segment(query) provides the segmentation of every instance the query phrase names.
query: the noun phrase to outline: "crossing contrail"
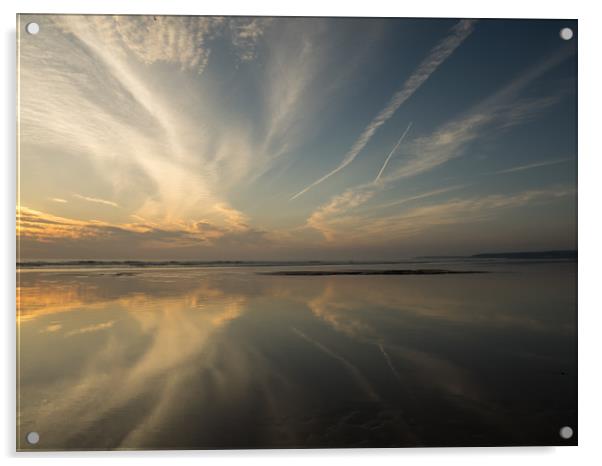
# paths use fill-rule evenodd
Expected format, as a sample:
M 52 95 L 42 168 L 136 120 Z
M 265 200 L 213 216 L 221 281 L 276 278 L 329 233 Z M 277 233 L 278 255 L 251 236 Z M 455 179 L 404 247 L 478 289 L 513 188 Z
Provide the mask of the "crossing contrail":
M 375 179 L 373 183 L 377 183 L 378 182 L 388 163 L 390 159 L 406 136 L 410 129 L 412 125 L 411 121 L 408 126 L 396 144 L 387 157 L 381 169 Z
M 347 166 L 352 162 L 368 143 L 380 126 L 390 119 L 404 102 L 412 96 L 431 75 L 462 43 L 471 33 L 477 20 L 461 20 L 451 29 L 451 33 L 435 46 L 417 68 L 391 98 L 389 102 L 372 120 L 359 136 L 338 166 L 291 197 L 290 200 L 294 200 L 312 188 L 321 183 Z

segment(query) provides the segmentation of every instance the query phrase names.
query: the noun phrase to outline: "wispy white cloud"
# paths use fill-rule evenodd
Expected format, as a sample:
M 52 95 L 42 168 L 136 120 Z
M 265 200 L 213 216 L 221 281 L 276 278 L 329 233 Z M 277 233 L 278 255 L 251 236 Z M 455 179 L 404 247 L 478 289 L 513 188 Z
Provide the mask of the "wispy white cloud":
M 112 201 L 107 200 L 98 198 L 85 196 L 78 194 L 74 194 L 74 197 L 89 202 L 102 204 L 118 208 L 119 206 L 118 204 Z
M 263 137 L 253 156 L 253 171 L 247 175 L 254 180 L 269 170 L 310 137 L 313 131 L 319 128 L 317 116 L 329 101 L 334 91 L 333 87 L 323 85 L 324 81 L 334 80 L 347 71 L 348 64 L 336 66 L 332 59 L 335 52 L 328 40 L 328 30 L 323 21 L 318 20 L 311 23 L 285 22 L 286 26 L 276 35 L 271 36 L 264 51 L 265 67 L 263 84 L 260 88 L 265 104 L 264 126 Z
M 41 144 L 44 148 L 88 160 L 101 185 L 102 199 L 118 199 L 124 215 L 136 215 L 156 223 L 175 223 L 187 220 L 206 221 L 227 227 L 230 217 L 228 212 L 215 206 L 231 205 L 230 194 L 267 172 L 279 158 L 303 141 L 308 125 L 319 126 L 310 115 L 328 100 L 325 92 L 315 91 L 315 77 L 333 70 L 327 55 L 330 49 L 321 45 L 326 30 L 322 21 L 316 21 L 306 27 L 298 22 L 282 23 L 263 44 L 265 33 L 271 29 L 271 20 L 264 18 L 224 18 L 49 16 L 44 18 L 45 43 L 26 41 L 21 50 L 21 81 L 29 91 L 22 97 L 21 116 L 22 139 L 30 145 Z M 169 80 L 148 78 L 148 65 L 159 63 L 193 72 L 201 72 L 216 40 L 222 47 L 230 45 L 243 63 L 257 55 L 259 43 L 265 65 L 256 83 L 251 75 L 243 84 L 257 91 L 258 117 L 252 118 L 237 108 L 238 100 L 229 107 L 210 91 L 220 87 L 206 74 L 184 73 L 173 70 Z M 27 147 L 23 150 L 24 158 L 41 149 Z M 232 66 L 232 72 L 243 72 Z M 336 71 L 327 74 L 337 77 Z M 81 186 L 72 189 L 81 192 Z
M 343 194 L 335 196 L 329 201 L 316 209 L 309 217 L 306 225 L 319 231 L 329 240 L 335 239 L 336 233 L 345 232 L 349 227 L 349 222 L 359 217 L 349 213 L 369 201 L 378 192 L 401 179 L 415 176 L 433 169 L 450 160 L 463 154 L 467 146 L 475 140 L 488 134 L 482 130 L 492 124 L 499 128 L 505 128 L 511 116 L 513 124 L 518 124 L 517 112 L 512 111 L 514 106 L 504 103 L 489 106 L 487 112 L 470 112 L 461 119 L 447 123 L 430 135 L 419 138 L 411 142 L 403 161 L 387 175 L 377 177 L 378 182 L 366 183 L 347 189 Z M 382 209 L 394 207 L 414 201 L 434 196 L 461 188 L 465 185 L 457 185 L 423 193 L 376 206 L 375 209 Z M 520 100 L 518 105 L 522 110 L 521 115 L 532 115 L 533 109 L 527 110 Z M 537 101 L 532 102 L 533 106 L 538 109 L 546 107 L 549 99 L 541 99 L 547 103 L 543 106 Z M 531 164 L 527 167 L 517 167 L 518 170 L 532 168 Z
M 465 225 L 489 220 L 499 215 L 501 210 L 521 207 L 532 204 L 552 202 L 575 194 L 574 188 L 557 187 L 549 189 L 530 190 L 509 194 L 493 194 L 485 196 L 457 198 L 414 208 L 398 213 L 368 217 L 364 216 L 344 214 L 330 215 L 333 211 L 323 211 L 322 217 L 314 216 L 311 226 L 322 233 L 327 241 L 336 241 L 338 245 L 347 242 L 360 244 L 364 241 L 376 242 L 409 237 L 443 225 Z M 436 196 L 435 191 L 422 196 L 418 196 L 414 199 Z
M 87 326 L 82 327 L 65 333 L 65 337 L 70 337 L 76 335 L 86 334 L 109 329 L 113 327 L 117 321 L 115 319 L 110 321 L 104 322 Z
M 560 164 L 575 160 L 574 158 L 570 158 L 566 158 L 556 159 L 538 162 L 516 166 L 488 173 L 489 174 L 502 174 L 518 172 L 532 169 Z
M 465 183 L 460 185 L 456 185 L 434 190 L 429 191 L 419 194 L 398 199 L 394 201 L 378 205 L 373 208 L 377 209 L 384 209 L 399 206 L 414 201 L 428 198 L 442 194 L 448 193 L 452 191 L 458 190 L 466 187 Z
M 231 168 L 247 157 L 252 145 L 233 123 L 229 124 L 228 138 L 220 139 L 219 149 L 202 128 L 206 123 L 191 115 L 193 107 L 185 111 L 175 102 L 182 97 L 174 83 L 148 80 L 145 65 L 162 62 L 188 70 L 201 71 L 210 36 L 224 24 L 221 18 L 190 18 L 168 17 L 48 16 L 44 25 L 46 38 L 52 47 L 33 41 L 26 42 L 21 49 L 21 81 L 30 91 L 23 95 L 21 115 L 22 140 L 32 143 L 43 141 L 44 148 L 87 159 L 104 187 L 103 197 L 122 199 L 124 212 L 138 215 L 156 222 L 176 222 L 186 219 L 220 221 L 220 209 L 213 209 L 214 205 L 227 202 L 223 192 L 231 177 L 244 177 L 244 172 Z M 219 166 L 213 156 L 218 153 L 230 162 L 227 167 Z M 175 78 L 190 83 L 185 74 L 175 72 Z M 188 98 L 199 98 L 193 94 Z
M 256 258 L 255 249 L 265 250 L 266 245 L 273 241 L 266 232 L 250 227 L 246 222 L 247 218 L 227 205 L 218 205 L 215 209 L 221 209 L 220 216 L 228 219 L 225 226 L 207 221 L 199 221 L 193 220 L 166 225 L 151 223 L 138 216 L 137 222 L 120 224 L 94 220 L 80 220 L 58 216 L 20 206 L 17 215 L 17 233 L 20 237 L 21 247 L 26 253 L 23 257 L 48 258 L 73 257 L 75 250 L 83 257 L 103 259 L 126 258 L 148 259 L 148 254 L 162 253 L 164 259 L 186 259 L 204 257 L 217 260 L 227 256 L 233 260 L 240 259 L 241 251 L 245 249 Z M 43 247 L 52 243 L 52 248 Z
M 430 191 L 396 200 L 391 202 L 379 204 L 362 210 L 361 207 L 374 197 L 380 188 L 373 183 L 349 189 L 343 193 L 334 197 L 314 211 L 307 220 L 306 226 L 320 232 L 328 242 L 335 240 L 345 233 L 350 226 L 355 223 L 370 223 L 372 218 L 381 216 L 383 210 L 420 200 L 433 197 L 463 188 L 466 185 L 457 185 Z
M 559 101 L 559 97 L 545 97 L 534 99 L 520 99 L 505 92 L 496 93 L 495 99 L 489 99 L 485 101 L 487 105 L 481 104 L 472 109 L 458 119 L 450 121 L 429 135 L 414 139 L 408 146 L 406 150 L 406 155 L 400 163 L 383 178 L 383 182 L 394 182 L 400 179 L 415 176 L 433 169 L 453 159 L 462 156 L 469 145 L 478 139 L 526 122 L 530 120 L 535 116 Z
M 185 70 L 194 70 L 202 72 L 208 61 L 210 53 L 208 42 L 217 32 L 224 22 L 223 18 L 208 17 L 162 16 L 96 16 L 92 19 L 96 27 L 105 31 L 104 36 L 110 36 L 117 42 L 122 44 L 126 50 L 132 53 L 143 62 L 149 64 L 157 62 L 175 63 Z
M 62 329 L 62 324 L 61 324 L 57 322 L 52 322 L 41 330 L 40 331 L 39 333 L 53 333 L 57 332 Z
M 66 32 L 73 33 L 73 19 L 87 27 L 93 27 L 97 34 L 105 40 L 104 46 L 124 58 L 132 56 L 146 65 L 160 62 L 178 65 L 181 70 L 203 72 L 210 58 L 213 42 L 220 38 L 229 38 L 234 49 L 242 61 L 249 61 L 255 59 L 257 44 L 272 20 L 268 18 L 228 18 L 213 16 L 186 16 L 144 15 L 130 16 L 93 15 L 72 17 L 56 17 L 56 22 L 63 27 Z
M 228 19 L 228 24 L 231 31 L 232 42 L 236 49 L 239 57 L 243 61 L 249 61 L 254 60 L 257 56 L 257 44 L 264 35 L 265 31 L 272 21 L 272 18 L 260 17 L 255 18 L 232 18 Z
M 438 203 L 414 208 L 399 214 L 379 218 L 366 225 L 364 233 L 377 236 L 390 235 L 410 235 L 419 233 L 433 227 L 444 225 L 468 224 L 494 218 L 499 215 L 500 210 L 520 207 L 530 204 L 552 202 L 558 199 L 575 195 L 575 188 L 557 187 L 548 189 L 530 190 L 509 194 L 493 194 L 485 196 L 453 199 Z
M 347 211 L 355 209 L 374 197 L 377 191 L 402 179 L 412 177 L 429 171 L 465 153 L 466 148 L 475 141 L 490 134 L 528 121 L 558 101 L 559 96 L 521 99 L 516 95 L 533 81 L 568 57 L 569 53 L 563 51 L 536 64 L 511 82 L 458 118 L 447 122 L 430 134 L 412 140 L 404 151 L 406 156 L 389 173 L 383 175 L 382 171 L 373 183 L 362 184 L 348 189 L 341 195 L 334 196 L 331 200 L 317 208 L 308 218 L 307 225 L 319 231 L 328 239 L 334 239 L 336 230 L 343 229 L 350 219 Z M 419 195 L 392 202 L 388 206 L 400 205 L 423 197 Z M 532 168 L 541 164 L 531 164 L 509 170 L 514 171 Z M 429 197 L 434 193 L 428 192 L 424 196 Z M 559 160 L 545 163 L 560 163 Z
M 452 29 L 451 33 L 431 50 L 428 56 L 422 61 L 418 67 L 393 96 L 387 105 L 383 108 L 363 131 L 338 166 L 291 197 L 291 200 L 295 199 L 340 171 L 350 164 L 357 156 L 370 140 L 378 129 L 388 120 L 392 117 L 402 104 L 415 93 L 418 89 L 431 75 L 456 49 L 471 33 L 474 27 L 476 20 L 460 20 Z
M 345 192 L 332 198 L 326 203 L 318 208 L 311 214 L 307 220 L 306 225 L 318 231 L 328 240 L 333 240 L 341 223 L 345 223 L 349 220 L 344 214 L 348 211 L 353 209 L 365 203 L 374 196 L 375 192 L 371 184 L 352 189 L 346 190 Z
M 562 96 L 557 95 L 534 98 L 518 98 L 519 93 L 534 81 L 564 61 L 575 52 L 571 49 L 564 49 L 559 52 L 543 59 L 526 70 L 508 84 L 458 118 L 447 123 L 430 135 L 414 140 L 403 162 L 388 177 L 388 181 L 395 181 L 399 179 L 417 175 L 432 169 L 450 160 L 463 154 L 463 150 L 472 142 L 486 134 L 485 129 L 493 127 L 499 130 L 525 123 L 558 102 Z
M 321 206 L 312 213 L 308 219 L 306 225 L 319 231 L 328 239 L 331 239 L 333 232 L 325 226 L 328 222 L 332 223 L 335 218 L 347 211 L 360 206 L 368 201 L 383 187 L 379 181 L 389 161 L 401 144 L 410 130 L 412 123 L 410 123 L 386 158 L 384 163 L 375 179 L 371 182 L 367 183 L 348 189 L 340 195 L 335 196 L 329 201 Z
M 45 40 L 23 40 L 20 46 L 20 80 L 23 92 L 20 98 L 21 160 L 47 172 L 49 180 L 62 180 L 62 192 L 79 193 L 79 200 L 116 208 L 102 210 L 72 198 L 52 198 L 62 194 L 42 184 L 29 192 L 27 204 L 37 209 L 69 216 L 71 220 L 46 217 L 24 222 L 29 240 L 68 244 L 109 240 L 128 254 L 127 243 L 145 248 L 192 247 L 255 240 L 265 233 L 259 223 L 286 239 L 278 242 L 284 252 L 306 214 L 302 203 L 289 212 L 275 217 L 256 213 L 279 207 L 289 197 L 269 199 L 268 185 L 281 173 L 289 187 L 294 176 L 284 166 L 322 145 L 333 115 L 362 89 L 356 73 L 364 63 L 375 63 L 370 56 L 375 41 L 385 41 L 382 24 L 374 24 L 379 33 L 350 28 L 362 40 L 347 42 L 345 27 L 335 28 L 326 20 L 307 21 L 260 18 L 107 17 L 40 16 Z M 334 238 L 353 220 L 353 213 L 380 202 L 375 208 L 386 210 L 387 202 L 376 195 L 402 179 L 424 173 L 466 153 L 469 145 L 483 136 L 529 120 L 557 101 L 558 97 L 517 100 L 516 94 L 554 64 L 539 64 L 497 94 L 429 133 L 406 130 L 379 166 L 367 178 L 368 182 L 345 190 L 311 213 L 307 222 Z M 428 56 L 362 131 L 335 172 L 352 163 L 380 128 L 472 32 L 474 21 L 461 21 Z M 442 194 L 447 187 L 393 201 L 398 205 Z M 319 236 L 315 231 L 305 231 L 294 241 L 302 242 Z M 525 165 L 507 171 L 527 170 Z

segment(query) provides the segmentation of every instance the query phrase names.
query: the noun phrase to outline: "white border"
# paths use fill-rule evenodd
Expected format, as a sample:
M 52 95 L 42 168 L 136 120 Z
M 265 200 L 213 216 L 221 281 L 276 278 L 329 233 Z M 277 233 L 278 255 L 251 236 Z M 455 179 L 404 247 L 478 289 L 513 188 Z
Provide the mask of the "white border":
M 3 105 L 1 130 L 6 144 L 0 172 L 2 176 L 1 229 L 2 264 L 0 281 L 4 306 L 2 310 L 2 370 L 0 386 L 2 404 L 0 430 L 1 451 L 9 463 L 28 464 L 40 458 L 55 464 L 76 461 L 94 462 L 110 459 L 113 465 L 140 463 L 162 464 L 176 458 L 184 463 L 217 462 L 231 464 L 243 461 L 249 466 L 271 464 L 340 463 L 362 465 L 369 461 L 398 465 L 402 462 L 429 464 L 455 463 L 481 465 L 485 461 L 490 465 L 527 464 L 537 465 L 602 464 L 600 416 L 601 379 L 600 348 L 602 325 L 599 285 L 602 266 L 600 216 L 601 212 L 602 154 L 599 139 L 602 102 L 600 96 L 601 71 L 600 8 L 592 1 L 556 1 L 500 0 L 493 2 L 471 0 L 402 2 L 371 0 L 366 2 L 307 0 L 301 2 L 212 0 L 199 2 L 180 0 L 105 0 L 101 2 L 25 0 L 3 0 L 0 4 L 2 11 L 2 79 Z M 15 13 L 89 13 L 263 15 L 450 17 L 553 18 L 579 18 L 579 356 L 579 447 L 551 448 L 527 448 L 368 450 L 279 450 L 207 452 L 151 452 L 18 454 L 14 453 L 15 413 L 15 333 L 14 329 L 15 259 Z

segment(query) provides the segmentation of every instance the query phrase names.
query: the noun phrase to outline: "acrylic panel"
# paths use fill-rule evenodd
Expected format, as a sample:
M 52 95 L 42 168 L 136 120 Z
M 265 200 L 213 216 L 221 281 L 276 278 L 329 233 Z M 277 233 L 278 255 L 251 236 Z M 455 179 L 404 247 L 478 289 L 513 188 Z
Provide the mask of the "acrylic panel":
M 41 15 L 17 16 L 18 74 L 17 339 L 17 450 L 205 449 L 577 445 L 577 20 Z

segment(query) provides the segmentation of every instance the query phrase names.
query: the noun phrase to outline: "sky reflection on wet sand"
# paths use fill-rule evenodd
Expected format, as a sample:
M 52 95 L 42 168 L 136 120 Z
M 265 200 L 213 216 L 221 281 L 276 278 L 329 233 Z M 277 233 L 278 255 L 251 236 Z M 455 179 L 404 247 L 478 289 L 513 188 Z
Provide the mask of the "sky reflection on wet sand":
M 140 270 L 129 276 L 111 270 L 19 271 L 19 407 L 20 450 L 30 448 L 22 438 L 33 429 L 42 435 L 37 449 L 333 447 L 350 446 L 529 445 L 562 443 L 557 430 L 564 425 L 576 425 L 576 265 L 572 263 L 521 266 L 482 275 L 285 277 L 258 275 L 254 269 L 174 270 Z

